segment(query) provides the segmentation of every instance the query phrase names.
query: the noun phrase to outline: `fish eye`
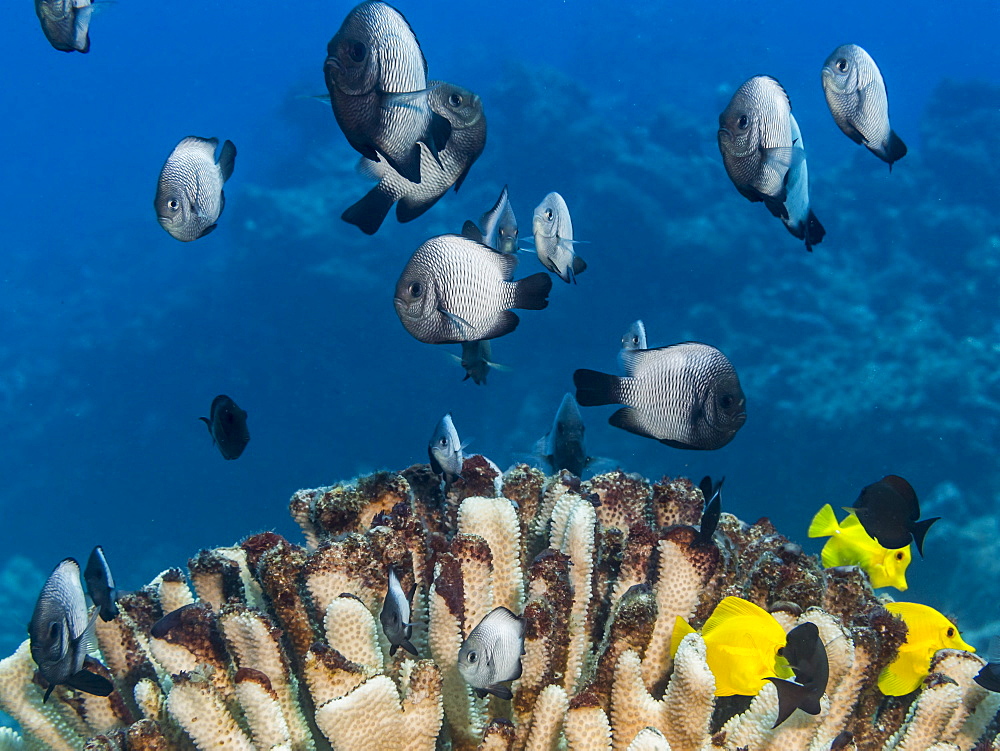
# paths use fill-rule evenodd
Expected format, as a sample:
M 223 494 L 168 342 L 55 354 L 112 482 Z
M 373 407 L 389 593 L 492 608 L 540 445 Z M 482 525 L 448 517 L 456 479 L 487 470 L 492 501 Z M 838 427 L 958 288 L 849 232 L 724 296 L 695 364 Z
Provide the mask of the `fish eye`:
M 461 95 L 454 93 L 449 96 L 449 102 L 453 107 L 457 107 L 461 106 L 463 101 Z
M 725 410 L 731 408 L 734 403 L 734 399 L 732 395 L 728 394 L 725 394 L 720 397 L 719 403 L 721 407 Z
M 439 441 L 439 443 L 442 448 L 446 448 L 448 445 L 448 439 L 444 437 L 442 437 Z
M 749 123 L 748 117 L 744 114 L 740 116 L 738 123 L 738 127 L 742 130 L 747 128 Z
M 170 199 L 167 203 L 167 207 L 172 211 L 177 211 L 179 207 L 179 201 L 176 199 Z
M 837 69 L 842 73 L 848 71 L 848 62 L 846 58 L 839 58 L 835 64 Z
M 349 47 L 348 52 L 351 59 L 356 63 L 362 62 L 365 58 L 367 51 L 367 47 L 361 41 L 356 41 Z
M 903 560 L 904 556 L 903 551 L 898 551 L 895 556 L 897 560 Z
M 954 637 L 955 633 L 955 631 L 954 627 L 949 627 L 946 632 L 946 637 L 950 638 Z
M 412 297 L 417 298 L 421 297 L 423 293 L 423 287 L 421 283 L 415 280 L 408 288 L 410 293 Z
M 475 664 L 478 659 L 478 655 L 476 651 L 470 651 L 467 655 L 467 661 L 471 664 Z
M 545 214 L 546 218 L 550 221 L 553 217 L 553 213 L 552 209 L 546 209 Z

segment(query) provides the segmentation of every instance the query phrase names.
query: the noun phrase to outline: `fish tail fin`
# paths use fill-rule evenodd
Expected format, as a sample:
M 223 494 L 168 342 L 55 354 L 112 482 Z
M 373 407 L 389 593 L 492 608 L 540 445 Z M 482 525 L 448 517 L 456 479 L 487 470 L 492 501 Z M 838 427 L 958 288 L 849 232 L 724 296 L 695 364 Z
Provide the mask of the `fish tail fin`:
M 588 369 L 579 369 L 574 372 L 573 378 L 576 389 L 575 398 L 580 406 L 598 406 L 619 403 L 619 391 L 620 377 Z
M 392 198 L 375 186 L 364 197 L 349 207 L 342 213 L 341 218 L 346 222 L 356 226 L 369 236 L 375 234 L 381 226 L 393 204 Z
M 830 504 L 825 504 L 816 514 L 812 520 L 808 529 L 807 535 L 811 538 L 816 537 L 828 537 L 834 535 L 839 531 L 840 527 L 832 507 Z
M 890 130 L 890 132 L 883 147 L 884 155 L 884 159 L 889 163 L 890 171 L 893 163 L 906 155 L 908 150 L 905 144 L 894 131 Z
M 548 295 L 551 291 L 552 281 L 548 274 L 540 272 L 515 282 L 515 300 L 512 307 L 531 310 L 540 310 L 546 308 L 548 304 Z
M 673 630 L 671 635 L 670 646 L 670 653 L 672 658 L 675 656 L 681 642 L 685 636 L 695 631 L 686 620 L 679 616 L 676 616 Z
M 807 703 L 808 688 L 795 682 L 774 677 L 766 677 L 776 688 L 778 696 L 778 712 L 776 720 L 772 728 L 776 727 L 784 722 L 798 708 Z
M 230 140 L 226 140 L 223 145 L 218 160 L 218 164 L 222 173 L 223 182 L 227 181 L 233 173 L 237 151 L 235 146 Z
M 940 519 L 940 517 L 933 517 L 933 518 L 922 520 L 914 523 L 911 529 L 911 533 L 916 547 L 921 556 L 924 556 L 922 549 L 924 539 L 927 531 L 933 523 Z
M 812 246 L 820 243 L 827 232 L 812 210 L 811 208 L 805 221 L 804 232 L 804 238 L 806 247 L 809 252 L 812 252 Z

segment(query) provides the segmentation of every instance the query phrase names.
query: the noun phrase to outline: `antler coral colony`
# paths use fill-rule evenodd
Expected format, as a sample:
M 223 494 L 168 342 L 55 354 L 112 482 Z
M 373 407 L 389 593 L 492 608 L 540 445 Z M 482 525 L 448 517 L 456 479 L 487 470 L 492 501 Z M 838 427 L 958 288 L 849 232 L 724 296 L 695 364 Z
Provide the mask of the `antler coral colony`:
M 695 544 L 703 497 L 687 480 L 648 482 L 616 471 L 582 483 L 567 474 L 550 478 L 522 464 L 501 475 L 487 460 L 474 455 L 445 495 L 425 465 L 363 478 L 354 483 L 295 493 L 290 508 L 308 543 L 303 549 L 272 533 L 257 534 L 235 547 L 203 551 L 189 562 L 187 575 L 174 568 L 120 601 L 121 616 L 98 626 L 100 651 L 117 691 L 103 699 L 60 686 L 45 705 L 26 643 L 0 664 L 0 705 L 19 721 L 29 749 L 413 749 L 646 749 L 994 749 L 1000 699 L 971 680 L 984 662 L 972 653 L 939 651 L 921 690 L 907 697 L 887 698 L 878 692 L 877 677 L 894 656 L 906 629 L 887 612 L 859 571 L 822 570 L 815 559 L 777 533 L 765 518 L 749 526 L 724 513 L 712 545 Z M 671 658 L 671 637 L 678 616 L 699 627 L 724 596 L 742 597 L 772 612 L 786 631 L 803 622 L 814 622 L 827 649 L 830 679 L 817 716 L 798 711 L 776 728 L 777 694 L 771 682 L 755 697 L 718 697 L 700 633 L 687 634 Z M 476 698 L 457 669 L 458 648 L 483 616 L 500 605 L 522 614 L 527 624 L 521 678 L 513 683 L 513 701 Z M 406 592 L 416 582 L 412 616 L 417 660 L 400 649 L 393 657 L 377 620 L 392 565 Z M 0 748 L 22 747 L 15 733 L 0 734 Z

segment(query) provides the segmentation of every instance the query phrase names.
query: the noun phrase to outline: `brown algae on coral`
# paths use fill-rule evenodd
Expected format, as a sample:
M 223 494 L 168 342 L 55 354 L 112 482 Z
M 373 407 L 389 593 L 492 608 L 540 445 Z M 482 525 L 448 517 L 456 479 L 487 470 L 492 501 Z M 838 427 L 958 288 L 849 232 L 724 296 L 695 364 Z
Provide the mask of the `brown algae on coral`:
M 97 627 L 101 655 L 117 691 L 99 698 L 58 686 L 47 704 L 26 644 L 0 663 L 0 706 L 20 723 L 23 738 L 8 730 L 0 734 L 0 748 L 93 749 L 637 749 L 906 749 L 1000 748 L 995 738 L 1000 697 L 973 682 L 984 660 L 965 651 L 938 651 L 919 690 L 908 696 L 886 698 L 876 682 L 905 636 L 905 628 L 889 614 L 861 572 L 824 569 L 764 519 L 750 525 L 723 513 L 712 545 L 694 544 L 703 500 L 700 490 L 685 480 L 648 481 L 616 471 L 583 482 L 565 472 L 552 478 L 522 464 L 502 473 L 481 456 L 472 456 L 445 495 L 423 465 L 293 495 L 289 510 L 305 534 L 305 548 L 272 533 L 258 534 L 233 547 L 202 551 L 183 570 L 169 569 L 144 588 L 120 599 L 121 616 Z M 777 728 L 778 694 L 769 681 L 756 697 L 718 697 L 700 633 L 686 634 L 671 657 L 671 639 L 678 617 L 700 628 L 720 600 L 741 597 L 773 613 L 786 632 L 802 622 L 814 624 L 829 655 L 829 683 L 816 716 L 797 711 Z M 501 606 L 523 615 L 525 630 L 521 677 L 512 683 L 513 699 L 477 698 L 456 667 L 461 643 L 488 612 Z M 412 640 L 423 660 L 391 648 L 378 622 L 390 566 L 407 592 L 415 585 Z M 162 616 L 184 607 L 154 629 Z

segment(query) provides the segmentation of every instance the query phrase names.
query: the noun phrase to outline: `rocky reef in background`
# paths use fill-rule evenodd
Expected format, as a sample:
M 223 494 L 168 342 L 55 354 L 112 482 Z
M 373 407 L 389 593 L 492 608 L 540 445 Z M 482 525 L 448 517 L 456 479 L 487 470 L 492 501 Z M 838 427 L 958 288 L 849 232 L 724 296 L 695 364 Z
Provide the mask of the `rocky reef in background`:
M 616 471 L 583 482 L 565 472 L 552 478 L 521 464 L 503 474 L 478 454 L 466 460 L 461 478 L 444 494 L 427 465 L 361 478 L 352 483 L 295 493 L 289 506 L 308 543 L 302 548 L 273 533 L 257 534 L 232 547 L 202 551 L 183 569 L 168 569 L 143 589 L 123 596 L 119 618 L 97 626 L 101 655 L 117 690 L 105 699 L 58 687 L 45 705 L 26 642 L 0 665 L 0 705 L 20 721 L 25 738 L 0 730 L 0 748 L 97 749 L 437 749 L 705 749 L 932 749 L 994 749 L 1000 698 L 971 681 L 985 661 L 970 653 L 941 649 L 920 689 L 907 697 L 883 697 L 876 684 L 880 670 L 892 660 L 905 633 L 857 570 L 825 570 L 764 519 L 750 525 L 724 513 L 711 544 L 699 544 L 695 530 L 703 504 L 702 492 L 685 480 L 648 481 Z M 719 601 L 733 594 L 770 610 L 786 630 L 807 621 L 816 625 L 829 655 L 830 679 L 817 716 L 798 712 L 774 729 L 778 697 L 771 682 L 755 697 L 715 697 L 715 680 L 706 663 L 705 643 L 697 632 L 685 637 L 673 658 L 669 647 L 677 616 L 700 626 Z M 463 639 L 485 614 L 501 604 L 525 615 L 526 637 L 523 669 L 511 701 L 475 698 L 457 669 L 457 656 Z M 421 656 L 393 655 L 377 621 L 390 566 L 399 571 L 405 589 L 416 583 L 414 642 Z M 171 626 L 151 632 L 158 619 L 175 610 Z

